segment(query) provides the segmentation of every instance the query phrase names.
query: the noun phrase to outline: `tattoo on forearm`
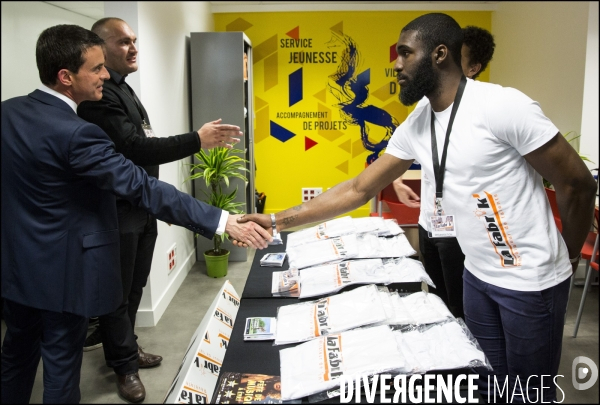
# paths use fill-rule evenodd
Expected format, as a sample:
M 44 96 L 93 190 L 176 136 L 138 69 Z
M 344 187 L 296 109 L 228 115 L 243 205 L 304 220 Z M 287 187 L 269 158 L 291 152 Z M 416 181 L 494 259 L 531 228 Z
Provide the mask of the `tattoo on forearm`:
M 294 215 L 290 217 L 283 218 L 283 224 L 285 225 L 289 225 L 295 221 L 298 217 L 298 215 Z
M 294 207 L 293 206 L 292 210 L 297 211 L 301 210 L 302 209 L 302 205 L 299 205 Z

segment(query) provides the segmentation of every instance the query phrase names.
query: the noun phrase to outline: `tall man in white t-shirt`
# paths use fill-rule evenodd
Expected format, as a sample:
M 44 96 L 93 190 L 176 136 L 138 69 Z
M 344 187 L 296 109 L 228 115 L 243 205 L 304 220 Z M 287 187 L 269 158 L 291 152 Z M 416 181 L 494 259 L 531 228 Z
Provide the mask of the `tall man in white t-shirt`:
M 397 46 L 398 57 L 395 64 L 402 104 L 411 105 L 427 96 L 428 101 L 415 109 L 396 130 L 384 154 L 355 178 L 337 185 L 315 199 L 271 216 L 260 214 L 245 215 L 239 221 L 255 221 L 265 228 L 280 231 L 290 227 L 329 219 L 357 208 L 366 203 L 382 189 L 404 173 L 415 159 L 421 163 L 423 172 L 436 183 L 438 217 L 453 215 L 457 225 L 457 237 L 465 255 L 464 287 L 465 321 L 493 365 L 492 390 L 496 379 L 500 388 L 508 375 L 509 395 L 516 389 L 515 401 L 533 399 L 543 392 L 543 401 L 556 399 L 556 387 L 547 376 L 544 381 L 540 376 L 556 375 L 560 359 L 563 326 L 570 277 L 579 260 L 581 248 L 591 225 L 596 184 L 580 157 L 543 113 L 538 104 L 517 90 L 465 79 L 460 65 L 463 36 L 459 24 L 446 14 L 434 13 L 418 17 L 402 29 Z M 562 236 L 557 230 L 542 183 L 542 175 L 554 185 L 563 224 Z M 479 370 L 481 394 L 487 395 L 487 370 Z M 444 146 L 448 127 L 451 127 L 447 151 Z
M 420 208 L 419 225 L 419 246 L 425 269 L 436 286 L 432 292 L 441 298 L 455 317 L 464 318 L 463 301 L 463 282 L 462 278 L 465 257 L 456 237 L 440 237 L 432 238 L 428 236 L 426 216 L 433 211 L 435 188 L 430 179 L 424 173 L 421 177 L 421 198 L 399 178 L 393 182 L 393 187 L 400 202 L 412 208 Z M 472 26 L 463 28 L 463 43 L 461 51 L 461 63 L 463 74 L 468 78 L 475 80 L 486 68 L 493 56 L 495 44 L 492 34 L 483 28 Z M 426 97 L 420 102 L 428 102 Z

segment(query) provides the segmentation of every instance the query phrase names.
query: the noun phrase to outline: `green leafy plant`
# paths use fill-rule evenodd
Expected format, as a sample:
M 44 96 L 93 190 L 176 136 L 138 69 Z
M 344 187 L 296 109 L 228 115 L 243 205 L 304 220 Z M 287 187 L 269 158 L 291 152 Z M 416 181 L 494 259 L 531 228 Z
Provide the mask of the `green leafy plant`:
M 200 163 L 190 164 L 190 170 L 191 176 L 186 181 L 203 178 L 206 183 L 207 191 L 202 190 L 206 198 L 204 201 L 209 204 L 226 211 L 236 214 L 243 213 L 242 207 L 246 204 L 234 201 L 237 194 L 237 188 L 230 192 L 223 190 L 229 186 L 231 178 L 238 178 L 247 181 L 247 179 L 243 172 L 248 171 L 246 167 L 247 160 L 235 155 L 236 153 L 243 154 L 241 150 L 219 147 L 206 151 L 202 149 L 194 155 Z M 221 249 L 221 245 L 227 236 L 224 232 L 222 235 L 216 235 L 213 237 L 214 247 L 214 255 L 218 255 L 225 254 L 224 249 Z
M 579 138 L 580 138 L 581 135 L 576 133 L 575 131 L 570 131 L 563 135 L 567 142 L 571 144 L 572 146 L 572 142 Z M 552 188 L 552 184 L 547 180 L 544 177 L 543 180 L 544 187 L 548 188 Z M 578 153 L 581 159 L 588 162 L 595 163 L 591 160 L 586 156 L 579 153 Z

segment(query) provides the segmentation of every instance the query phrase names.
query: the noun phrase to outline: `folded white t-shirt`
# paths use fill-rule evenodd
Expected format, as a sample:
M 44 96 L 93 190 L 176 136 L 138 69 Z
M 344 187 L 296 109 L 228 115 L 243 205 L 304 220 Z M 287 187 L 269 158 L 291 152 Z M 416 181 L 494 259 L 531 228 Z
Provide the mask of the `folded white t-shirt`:
M 279 345 L 300 342 L 335 333 L 383 321 L 387 318 L 377 287 L 373 285 L 367 285 L 353 290 L 319 300 L 278 307 L 277 320 L 277 329 L 275 345 Z
M 389 277 L 388 272 L 384 267 L 381 259 L 365 259 L 363 260 L 355 260 L 345 261 L 337 264 L 316 266 L 305 268 L 299 272 L 300 276 L 301 289 L 300 298 L 304 298 L 332 294 L 349 285 L 358 284 L 371 284 L 384 283 L 388 282 Z
M 454 317 L 440 298 L 434 294 L 421 291 L 400 298 L 404 306 L 408 311 L 415 324 L 420 325 L 443 322 Z
M 286 250 L 290 267 L 300 269 L 312 266 L 340 261 L 357 257 L 358 251 L 357 239 L 355 234 L 351 234 L 345 236 L 327 239 L 307 244 L 298 245 L 294 247 L 287 247 Z
M 415 330 L 408 332 L 395 331 L 398 342 L 402 352 L 409 363 L 409 368 L 418 373 L 434 370 L 464 368 L 483 365 L 488 363 L 483 352 L 474 342 L 470 340 L 460 324 L 455 321 L 435 325 L 423 331 Z M 410 350 L 412 355 L 407 354 Z
M 309 395 L 339 387 L 339 378 L 343 375 L 351 379 L 380 373 L 403 372 L 407 370 L 405 361 L 398 347 L 395 335 L 387 325 L 363 328 L 323 337 L 280 351 L 281 391 L 283 401 L 305 397 Z
M 390 283 L 407 282 L 425 282 L 430 286 L 435 288 L 435 285 L 425 270 L 423 265 L 420 261 L 405 257 L 388 260 L 384 261 L 385 267 L 388 272 Z
M 354 220 L 349 216 L 334 219 L 309 228 L 290 233 L 287 239 L 287 248 L 299 246 L 305 244 L 340 236 L 357 233 L 357 230 L 354 224 Z
M 404 234 L 400 234 L 391 238 L 379 237 L 373 234 L 367 233 L 365 234 L 359 234 L 357 237 L 358 251 L 357 258 L 379 258 L 402 257 L 415 255 L 416 251 L 412 247 Z

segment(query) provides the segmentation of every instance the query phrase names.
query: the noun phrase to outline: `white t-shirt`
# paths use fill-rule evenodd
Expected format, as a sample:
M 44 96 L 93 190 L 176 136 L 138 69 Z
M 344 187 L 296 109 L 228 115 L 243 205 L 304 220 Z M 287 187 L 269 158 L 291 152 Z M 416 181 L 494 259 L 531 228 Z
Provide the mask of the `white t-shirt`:
M 508 289 L 523 291 L 536 291 L 555 286 L 569 277 L 572 271 L 566 246 L 555 224 L 540 176 L 523 157 L 551 140 L 559 131 L 543 113 L 538 103 L 517 90 L 467 79 L 467 84 L 455 118 L 448 146 L 442 205 L 446 215 L 455 215 L 458 240 L 466 257 L 465 267 L 484 282 Z M 425 191 L 421 200 L 434 198 L 435 183 L 432 160 L 430 123 L 431 105 L 425 98 L 396 130 L 385 152 L 403 160 L 417 159 L 422 165 L 422 175 L 426 175 L 431 184 Z M 440 160 L 451 107 L 436 116 L 436 135 Z

